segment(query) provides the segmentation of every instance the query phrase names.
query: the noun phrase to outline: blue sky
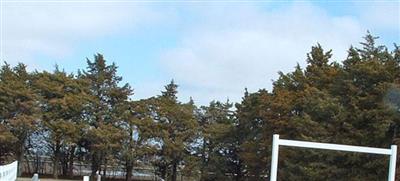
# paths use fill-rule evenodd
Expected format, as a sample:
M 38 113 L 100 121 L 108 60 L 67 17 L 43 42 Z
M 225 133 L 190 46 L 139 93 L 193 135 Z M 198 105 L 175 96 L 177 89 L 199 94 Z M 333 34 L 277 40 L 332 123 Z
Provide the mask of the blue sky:
M 53 70 L 55 63 L 69 72 L 86 67 L 86 57 L 91 59 L 95 53 L 102 53 L 109 62 L 115 62 L 119 67 L 119 75 L 123 76 L 123 81 L 131 84 L 135 91 L 134 100 L 157 95 L 172 78 L 180 85 L 179 99 L 186 102 L 191 95 L 197 104 L 206 104 L 213 99 L 223 101 L 228 98 L 232 101 L 240 101 L 245 86 L 252 92 L 262 88 L 271 89 L 272 80 L 277 79 L 277 71 L 289 72 L 298 63 L 304 67 L 307 52 L 318 42 L 326 49 L 333 49 L 333 61 L 340 61 L 345 58 L 347 49 L 351 44 L 358 45 L 367 30 L 382 38 L 377 42 L 392 47 L 393 43 L 400 43 L 400 1 L 296 1 L 232 2 L 151 2 L 87 3 L 65 2 L 61 3 L 4 1 L 2 9 L 3 21 L 1 28 L 3 32 L 3 59 L 12 64 L 19 62 L 27 63 L 31 70 Z

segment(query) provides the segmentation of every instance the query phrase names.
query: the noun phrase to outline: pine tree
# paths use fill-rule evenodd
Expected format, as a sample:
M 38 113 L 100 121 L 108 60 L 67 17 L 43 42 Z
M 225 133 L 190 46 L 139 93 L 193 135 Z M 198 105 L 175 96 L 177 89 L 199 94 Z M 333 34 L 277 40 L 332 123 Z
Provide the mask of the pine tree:
M 152 143 L 158 130 L 155 123 L 151 118 L 149 108 L 147 104 L 147 100 L 142 100 L 138 101 L 132 101 L 127 104 L 124 108 L 125 111 L 123 115 L 124 117 L 120 124 L 120 128 L 123 133 L 123 138 L 121 152 L 121 156 L 120 160 L 123 161 L 126 169 L 126 180 L 128 181 L 132 180 L 132 172 L 134 166 L 146 166 L 138 163 L 149 164 L 152 156 L 155 152 L 155 147 Z
M 19 64 L 12 68 L 9 64 L 5 63 L 1 68 L 0 73 L 0 119 L 1 127 L 6 130 L 0 133 L 0 137 L 5 138 L 0 144 L 4 144 L 8 147 L 12 148 L 12 156 L 20 162 L 18 163 L 23 163 L 24 155 L 26 151 L 25 145 L 32 133 L 37 127 L 37 97 L 31 86 L 31 74 L 26 71 L 26 66 L 23 64 Z M 21 174 L 22 164 L 19 164 L 19 175 Z
M 160 158 L 158 161 L 159 171 L 161 172 L 161 176 L 165 179 L 169 168 L 171 169 L 169 180 L 176 181 L 178 168 L 182 163 L 184 159 L 189 153 L 188 149 L 191 142 L 193 142 L 197 127 L 197 123 L 194 116 L 194 106 L 190 103 L 182 103 L 177 100 L 177 86 L 172 80 L 171 83 L 165 86 L 165 91 L 162 92 L 162 95 L 154 99 L 152 104 L 154 116 L 159 132 L 157 135 L 159 138 L 161 147 L 158 151 L 158 155 Z
M 270 108 L 271 95 L 265 90 L 259 90 L 258 92 L 250 94 L 246 93 L 241 103 L 236 105 L 236 114 L 237 124 L 235 125 L 236 131 L 236 135 L 238 138 L 238 144 L 239 148 L 237 153 L 242 164 L 242 175 L 245 175 L 252 180 L 266 180 L 262 176 L 266 174 L 267 156 L 265 153 L 268 148 L 269 142 L 267 142 L 269 136 L 266 131 L 264 128 L 271 125 L 267 125 L 269 118 L 263 117 Z M 235 180 L 241 180 L 244 178 L 238 178 Z
M 83 120 L 83 113 L 84 108 L 88 103 L 90 99 L 88 95 L 88 86 L 84 82 L 77 79 L 72 74 L 68 75 L 57 68 L 53 73 L 45 72 L 36 74 L 35 77 L 34 86 L 41 97 L 40 105 L 42 116 L 43 134 L 47 135 L 49 147 L 52 153 L 53 158 L 53 177 L 58 179 L 58 175 L 61 173 L 59 169 L 62 158 L 67 156 L 70 158 L 64 158 L 65 160 L 69 160 L 69 169 L 64 167 L 63 174 L 65 175 L 68 173 L 71 177 L 75 150 L 82 135 L 81 129 L 85 126 Z
M 341 98 L 347 112 L 346 122 L 349 123 L 347 127 L 351 128 L 351 140 L 353 144 L 366 145 L 378 147 L 387 147 L 392 143 L 396 143 L 394 138 L 397 123 L 400 117 L 385 101 L 385 97 L 399 85 L 396 81 L 400 75 L 400 65 L 396 58 L 395 52 L 390 53 L 385 46 L 377 46 L 375 42 L 377 38 L 368 33 L 365 37 L 365 42 L 361 43 L 362 48 L 354 50 L 349 50 L 349 56 L 343 63 L 354 62 L 350 64 L 345 64 L 344 80 L 341 86 L 343 91 Z M 385 175 L 387 166 L 386 160 L 380 160 L 366 162 L 365 160 L 371 160 L 372 156 L 362 156 L 350 158 L 354 161 L 347 167 L 359 167 L 362 173 L 365 170 L 363 178 L 376 179 Z
M 232 105 L 228 100 L 225 104 L 218 101 L 213 101 L 207 106 L 203 106 L 199 109 L 197 114 L 199 126 L 199 140 L 201 140 L 196 151 L 200 158 L 200 169 L 199 167 L 201 173 L 200 178 L 201 181 L 216 180 L 229 180 L 225 173 L 229 173 L 230 171 L 227 165 L 229 159 L 230 159 L 226 153 L 229 144 L 231 131 L 233 131 L 234 126 L 233 117 Z
M 255 129 L 242 135 L 252 135 L 258 132 L 266 133 L 264 140 L 271 142 L 270 138 L 273 133 L 279 133 L 283 138 L 336 143 L 381 147 L 388 147 L 390 143 L 395 143 L 398 127 L 399 113 L 391 106 L 387 106 L 389 102 L 394 100 L 393 91 L 398 87 L 399 67 L 399 62 L 396 58 L 396 51 L 390 52 L 384 47 L 375 45 L 375 37 L 367 35 L 361 49 L 350 47 L 348 57 L 341 65 L 335 62 L 330 63 L 331 51 L 325 52 L 320 45 L 313 47 L 307 58 L 308 64 L 304 72 L 299 66 L 292 72 L 286 74 L 280 73 L 280 78 L 274 82 L 273 92 L 266 101 L 260 101 L 256 98 L 259 92 L 245 94 L 242 103 L 238 105 L 237 118 L 242 131 Z M 281 149 L 279 157 L 286 161 L 280 161 L 280 177 L 290 180 L 303 180 L 311 178 L 318 180 L 376 180 L 385 177 L 387 164 L 385 159 L 378 159 L 373 155 L 365 155 L 342 153 L 328 153 L 317 150 L 301 150 Z M 259 147 L 251 144 L 253 137 L 245 138 L 241 137 L 244 144 L 240 144 L 242 153 L 241 159 L 247 172 L 253 172 L 251 159 L 254 154 L 245 154 Z M 257 124 L 250 124 L 258 115 L 263 125 Z
M 9 159 L 7 158 L 12 155 L 13 151 L 14 150 L 10 149 L 11 145 L 13 145 L 17 140 L 17 139 L 3 123 L 1 124 L 0 125 L 0 165 L 3 165 L 8 164 Z
M 90 127 L 88 134 L 88 140 L 87 138 L 89 152 L 92 158 L 92 176 L 96 175 L 96 171 L 100 171 L 100 166 L 104 164 L 103 175 L 105 175 L 107 166 L 107 156 L 115 152 L 120 148 L 123 135 L 119 132 L 118 123 L 121 119 L 122 111 L 120 107 L 124 105 L 132 93 L 132 91 L 128 83 L 120 87 L 119 84 L 123 78 L 117 75 L 117 67 L 115 64 L 107 65 L 105 58 L 100 54 L 94 55 L 94 61 L 87 60 L 88 67 L 87 68 L 80 77 L 87 80 L 89 83 L 89 91 L 92 98 L 91 102 L 88 105 L 87 120 Z

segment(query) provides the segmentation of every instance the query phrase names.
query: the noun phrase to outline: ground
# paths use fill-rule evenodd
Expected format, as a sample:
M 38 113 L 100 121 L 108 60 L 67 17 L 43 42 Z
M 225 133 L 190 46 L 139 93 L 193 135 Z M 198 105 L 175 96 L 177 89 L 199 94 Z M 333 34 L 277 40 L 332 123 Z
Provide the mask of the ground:
M 48 178 L 40 178 L 40 181 L 72 181 L 74 180 L 70 180 L 58 179 L 59 180 Z M 31 181 L 31 178 L 17 178 L 17 180 L 15 181 Z

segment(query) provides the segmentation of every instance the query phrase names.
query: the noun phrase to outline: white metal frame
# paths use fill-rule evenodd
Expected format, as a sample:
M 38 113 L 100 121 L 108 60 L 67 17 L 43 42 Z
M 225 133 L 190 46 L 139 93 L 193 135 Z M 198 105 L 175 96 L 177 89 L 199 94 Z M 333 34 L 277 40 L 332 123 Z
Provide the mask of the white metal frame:
M 289 146 L 296 147 L 311 148 L 320 149 L 333 150 L 342 151 L 355 152 L 375 154 L 388 155 L 390 156 L 389 171 L 388 177 L 388 181 L 395 181 L 396 158 L 397 156 L 397 145 L 391 145 L 391 149 L 386 149 L 369 147 L 357 146 L 344 145 L 313 142 L 301 141 L 288 140 L 284 139 L 280 139 L 278 134 L 274 134 L 273 136 L 272 153 L 271 166 L 270 181 L 277 181 L 278 156 L 279 150 L 279 146 Z

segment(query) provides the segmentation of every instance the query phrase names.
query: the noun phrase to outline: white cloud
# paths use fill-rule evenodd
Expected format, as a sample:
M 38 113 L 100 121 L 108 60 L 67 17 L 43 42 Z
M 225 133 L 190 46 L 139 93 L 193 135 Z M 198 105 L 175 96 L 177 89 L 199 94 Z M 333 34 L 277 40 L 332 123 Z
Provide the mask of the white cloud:
M 365 33 L 365 29 L 354 19 L 350 17 L 330 17 L 321 9 L 306 3 L 295 3 L 290 6 L 276 11 L 269 12 L 254 6 L 241 7 L 237 6 L 229 6 L 222 8 L 207 7 L 201 11 L 200 22 L 194 22 L 181 39 L 177 48 L 167 50 L 161 55 L 160 60 L 179 83 L 192 88 L 182 90 L 182 96 L 187 97 L 192 96 L 202 104 L 214 99 L 225 100 L 227 95 L 232 101 L 239 101 L 246 86 L 251 91 L 255 91 L 261 88 L 271 89 L 271 79 L 276 79 L 278 70 L 286 72 L 291 71 L 297 62 L 304 65 L 307 51 L 318 42 L 326 49 L 333 49 L 334 60 L 340 61 L 345 58 L 347 48 L 352 44 L 356 44 L 361 40 L 361 36 Z
M 386 30 L 392 31 L 400 28 L 400 1 L 386 1 L 380 2 L 382 1 L 364 2 L 360 1 L 355 3 L 357 10 L 360 15 L 361 20 L 369 29 Z
M 94 39 L 125 32 L 134 31 L 137 27 L 161 21 L 164 17 L 155 11 L 151 10 L 145 6 L 141 6 L 133 4 L 111 4 L 79 3 L 10 3 L 4 3 L 3 12 L 3 32 L 4 58 L 12 63 L 18 61 L 23 61 L 34 68 L 41 68 L 35 66 L 35 60 L 32 60 L 33 56 L 38 54 L 54 58 L 61 58 L 71 54 L 75 51 L 75 47 L 83 41 L 89 41 Z

